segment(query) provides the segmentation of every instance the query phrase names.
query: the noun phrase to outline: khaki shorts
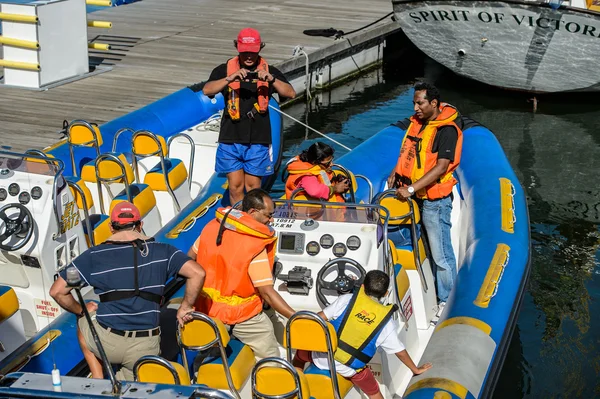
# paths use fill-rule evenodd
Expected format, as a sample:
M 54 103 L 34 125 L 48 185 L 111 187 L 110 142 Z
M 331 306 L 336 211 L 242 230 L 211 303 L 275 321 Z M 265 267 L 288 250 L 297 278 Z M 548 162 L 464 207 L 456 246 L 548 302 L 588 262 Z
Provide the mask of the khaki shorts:
M 95 313 L 92 313 L 92 322 L 109 361 L 111 364 L 122 365 L 121 369 L 117 374 L 117 379 L 124 380 L 133 381 L 133 367 L 136 361 L 141 357 L 147 355 L 160 355 L 160 335 L 145 337 L 124 337 L 110 332 L 98 324 L 96 320 Z M 78 325 L 87 346 L 90 350 L 97 358 L 101 359 L 86 318 L 82 318 L 78 321 Z
M 255 355 L 260 358 L 271 357 L 280 357 L 279 345 L 276 339 L 272 322 L 263 311 L 254 317 L 241 323 L 234 325 L 232 333 L 235 337 L 252 349 Z

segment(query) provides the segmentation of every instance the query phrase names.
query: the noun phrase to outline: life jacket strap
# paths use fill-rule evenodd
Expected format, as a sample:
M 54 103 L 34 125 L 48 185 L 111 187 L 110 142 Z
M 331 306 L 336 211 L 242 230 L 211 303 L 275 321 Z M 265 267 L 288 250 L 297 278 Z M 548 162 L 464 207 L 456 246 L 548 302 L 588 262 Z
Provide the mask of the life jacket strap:
M 338 348 L 351 355 L 350 359 L 344 365 L 348 366 L 356 359 L 357 359 L 366 364 L 370 362 L 371 358 L 365 354 L 361 351 L 353 347 L 342 340 L 338 340 Z

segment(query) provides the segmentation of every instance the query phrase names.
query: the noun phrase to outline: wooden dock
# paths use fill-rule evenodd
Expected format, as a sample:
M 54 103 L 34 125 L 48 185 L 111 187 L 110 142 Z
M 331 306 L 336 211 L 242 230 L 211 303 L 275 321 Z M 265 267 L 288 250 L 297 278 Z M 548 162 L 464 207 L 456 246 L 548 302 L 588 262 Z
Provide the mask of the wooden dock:
M 45 147 L 58 141 L 63 120 L 83 119 L 101 124 L 146 105 L 186 86 L 205 80 L 213 68 L 236 53 L 232 42 L 241 28 L 249 26 L 258 29 L 266 46 L 261 54 L 273 65 L 283 64 L 291 58 L 295 46 L 302 45 L 307 53 L 327 53 L 322 50 L 337 43 L 333 38 L 311 37 L 303 34 L 302 30 L 332 27 L 347 32 L 374 21 L 392 11 L 391 0 L 305 0 L 301 1 L 277 0 L 258 1 L 236 0 L 143 0 L 134 4 L 106 9 L 88 15 L 88 19 L 112 21 L 113 29 L 88 28 L 88 39 L 113 45 L 110 51 L 90 51 L 90 64 L 113 70 L 43 91 L 0 87 L 0 145 L 11 146 L 14 151 Z M 379 25 L 391 21 L 387 19 Z

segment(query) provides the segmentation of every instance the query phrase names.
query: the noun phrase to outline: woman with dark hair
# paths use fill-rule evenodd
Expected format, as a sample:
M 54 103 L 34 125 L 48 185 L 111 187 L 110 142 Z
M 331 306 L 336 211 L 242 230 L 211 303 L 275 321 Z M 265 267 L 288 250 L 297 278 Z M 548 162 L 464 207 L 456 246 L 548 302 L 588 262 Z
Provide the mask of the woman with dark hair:
M 341 194 L 345 193 L 349 188 L 349 182 L 344 176 L 335 176 L 331 168 L 334 156 L 334 149 L 328 145 L 321 142 L 316 142 L 298 156 L 294 158 L 288 163 L 287 168 L 289 175 L 286 182 L 286 198 L 291 199 L 292 193 L 299 188 L 303 188 L 307 198 L 312 199 L 326 200 L 332 202 L 345 202 Z

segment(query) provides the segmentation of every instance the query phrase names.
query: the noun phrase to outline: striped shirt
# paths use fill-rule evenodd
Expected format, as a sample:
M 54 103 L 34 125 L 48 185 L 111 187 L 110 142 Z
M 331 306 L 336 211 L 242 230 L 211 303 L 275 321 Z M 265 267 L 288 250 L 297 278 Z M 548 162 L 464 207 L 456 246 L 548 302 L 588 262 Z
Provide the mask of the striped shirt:
M 76 258 L 69 266 L 74 266 L 79 272 L 84 283 L 93 287 L 96 294 L 101 294 L 119 290 L 134 291 L 134 250 L 140 251 L 129 245 L 101 244 L 87 250 Z M 177 275 L 183 265 L 190 259 L 183 252 L 168 244 L 146 241 L 148 249 L 147 257 L 142 256 L 142 252 L 138 252 L 138 289 L 162 295 L 167 281 Z M 134 297 L 107 302 L 99 303 L 96 315 L 99 323 L 105 326 L 120 330 L 143 330 L 155 328 L 159 325 L 160 308 L 158 304 L 139 297 Z M 61 273 L 61 277 L 66 278 L 66 267 Z

